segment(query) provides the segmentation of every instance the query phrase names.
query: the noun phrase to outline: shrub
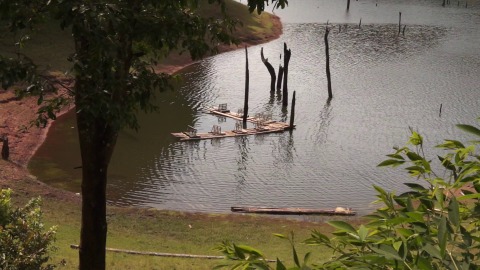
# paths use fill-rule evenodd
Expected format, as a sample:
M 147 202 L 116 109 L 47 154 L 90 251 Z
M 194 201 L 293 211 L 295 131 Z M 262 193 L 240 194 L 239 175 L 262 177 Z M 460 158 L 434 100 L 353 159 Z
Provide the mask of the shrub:
M 22 208 L 13 209 L 11 202 L 11 190 L 0 190 L 0 269 L 7 270 L 45 270 L 54 268 L 52 264 L 47 264 L 49 257 L 48 252 L 54 249 L 51 245 L 55 239 L 55 226 L 45 231 L 42 219 L 42 213 L 40 208 L 41 202 L 40 198 L 36 198 L 31 200 Z
M 479 269 L 480 263 L 480 218 L 480 157 L 475 151 L 480 141 L 476 140 L 467 145 L 455 140 L 447 140 L 436 148 L 444 150 L 446 154 L 435 158 L 439 164 L 434 165 L 432 159 L 428 159 L 424 153 L 422 136 L 413 130 L 406 147 L 394 148 L 395 152 L 389 155 L 387 160 L 381 162 L 378 166 L 404 166 L 409 175 L 421 182 L 404 183 L 410 190 L 399 195 L 386 191 L 380 187 L 374 186 L 378 194 L 378 201 L 383 205 L 373 213 L 366 216 L 368 222 L 356 227 L 344 221 L 332 221 L 328 223 L 337 229 L 331 238 L 317 231 L 313 231 L 310 238 L 304 241 L 305 244 L 327 246 L 332 252 L 332 257 L 326 261 L 310 263 L 308 254 L 300 261 L 293 245 L 293 235 L 288 237 L 277 235 L 290 241 L 293 248 L 294 265 L 291 269 L 407 269 L 434 270 L 439 269 L 470 270 Z M 266 261 L 261 252 L 249 247 L 237 246 L 231 243 L 226 242 L 218 247 L 230 259 L 235 260 L 237 264 L 229 265 L 232 269 L 275 269 Z M 457 125 L 462 129 L 480 137 L 480 130 L 475 127 L 467 125 Z M 287 269 L 282 261 L 277 260 L 276 270 Z M 436 173 L 433 168 L 441 167 L 442 173 Z

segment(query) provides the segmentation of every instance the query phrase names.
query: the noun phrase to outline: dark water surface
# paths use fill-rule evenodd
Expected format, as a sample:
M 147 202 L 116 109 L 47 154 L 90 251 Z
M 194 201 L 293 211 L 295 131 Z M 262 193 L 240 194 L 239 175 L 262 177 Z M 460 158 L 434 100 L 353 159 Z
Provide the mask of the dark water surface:
M 108 199 L 111 204 L 142 206 L 191 211 L 226 212 L 234 205 L 331 208 L 338 206 L 351 207 L 365 214 L 373 208 L 371 202 L 375 200 L 374 184 L 399 192 L 405 190 L 402 183 L 412 180 L 403 171 L 375 168 L 394 147 L 407 142 L 410 126 L 419 131 L 427 142 L 427 154 L 434 158 L 437 153 L 430 148 L 447 138 L 470 139 L 453 126 L 458 123 L 475 124 L 475 118 L 480 116 L 480 6 L 472 1 L 467 9 L 463 0 L 459 8 L 456 3 L 443 8 L 440 1 L 352 1 L 349 14 L 345 12 L 346 1 L 328 0 L 292 0 L 288 9 L 276 12 L 284 23 L 284 34 L 276 41 L 249 48 L 250 64 L 250 115 L 260 112 L 272 113 L 275 120 L 288 120 L 289 110 L 283 110 L 278 94 L 271 96 L 269 92 L 269 74 L 260 59 L 260 49 L 263 45 L 265 55 L 276 68 L 280 62 L 279 54 L 283 52 L 283 41 L 292 49 L 289 73 L 289 90 L 297 92 L 296 131 L 287 133 L 182 143 L 174 140 L 169 133 L 186 130 L 189 124 L 201 131 L 209 131 L 214 124 L 220 124 L 223 130 L 234 129 L 234 121 L 223 122 L 213 116 L 203 113 L 204 109 L 225 102 L 235 111 L 243 106 L 245 56 L 243 50 L 226 53 L 206 59 L 182 71 L 183 83 L 177 91 L 158 94 L 159 113 L 140 116 L 140 132 L 122 131 L 109 171 Z M 44 182 L 79 192 L 80 171 L 72 168 L 80 165 L 79 153 L 73 114 L 69 113 L 54 124 L 48 138 L 31 162 L 30 170 Z M 332 27 L 330 38 L 331 64 L 334 98 L 329 105 L 327 100 L 323 35 L 327 19 Z M 406 24 L 405 36 L 398 36 L 398 12 L 402 12 L 402 22 Z M 440 103 L 444 107 L 439 118 Z M 357 28 L 361 17 L 363 27 Z

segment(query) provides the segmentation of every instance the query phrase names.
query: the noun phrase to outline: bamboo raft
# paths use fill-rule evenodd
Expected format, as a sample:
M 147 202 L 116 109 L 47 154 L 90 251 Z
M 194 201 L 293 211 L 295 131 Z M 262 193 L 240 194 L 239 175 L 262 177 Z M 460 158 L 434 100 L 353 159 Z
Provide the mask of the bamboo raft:
M 184 132 L 170 133 L 181 141 L 203 140 L 208 139 L 222 138 L 242 136 L 256 135 L 283 132 L 291 129 L 289 124 L 283 122 L 279 122 L 272 120 L 265 121 L 261 119 L 254 117 L 248 117 L 247 121 L 257 124 L 255 128 L 239 129 L 229 131 L 219 132 L 197 133 L 193 127 L 189 127 L 191 131 Z M 237 113 L 230 112 L 229 110 L 222 110 L 218 108 L 212 108 L 208 109 L 208 113 L 223 117 L 231 118 L 238 121 L 242 121 L 241 115 Z
M 283 208 L 261 207 L 238 207 L 234 206 L 230 208 L 232 212 L 245 213 L 267 214 L 286 215 L 332 215 L 353 216 L 357 213 L 348 208 L 337 207 L 336 209 L 319 209 L 297 208 Z

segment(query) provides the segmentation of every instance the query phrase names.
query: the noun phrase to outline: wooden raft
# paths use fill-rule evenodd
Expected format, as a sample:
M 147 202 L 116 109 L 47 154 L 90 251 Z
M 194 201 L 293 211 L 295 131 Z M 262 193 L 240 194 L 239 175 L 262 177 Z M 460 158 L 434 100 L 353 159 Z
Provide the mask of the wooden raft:
M 184 132 L 170 133 L 175 137 L 179 139 L 179 141 L 185 141 L 200 140 L 220 138 L 235 137 L 240 136 L 255 135 L 273 133 L 283 132 L 290 129 L 290 125 L 286 123 L 282 122 L 278 122 L 273 120 L 265 121 L 260 125 L 258 127 L 238 130 L 225 131 L 220 133 L 214 133 L 210 132 L 206 133 L 196 133 L 196 129 L 194 133 L 188 132 Z M 234 119 L 238 121 L 242 121 L 241 115 L 228 111 L 221 111 L 217 109 L 208 109 L 208 112 L 219 116 L 228 117 Z M 261 120 L 254 117 L 248 117 L 246 121 L 257 123 Z M 192 129 L 192 127 L 188 127 Z
M 319 209 L 297 208 L 283 208 L 261 207 L 235 207 L 231 207 L 231 212 L 246 213 L 267 214 L 288 215 L 333 215 L 352 216 L 356 215 L 356 212 L 350 209 L 346 208 L 338 207 L 335 209 Z

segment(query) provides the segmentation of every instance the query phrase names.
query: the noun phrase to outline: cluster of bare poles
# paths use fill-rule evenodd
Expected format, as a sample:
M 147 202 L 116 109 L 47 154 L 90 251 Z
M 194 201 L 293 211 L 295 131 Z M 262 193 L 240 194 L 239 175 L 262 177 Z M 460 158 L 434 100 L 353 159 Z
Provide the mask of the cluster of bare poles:
M 261 48 L 261 59 L 271 76 L 270 91 L 272 95 L 275 91 L 280 92 L 282 89 L 282 105 L 287 108 L 288 104 L 288 69 L 289 63 L 291 56 L 291 49 L 288 49 L 286 43 L 284 43 L 284 63 L 283 67 L 280 63 L 278 75 L 278 81 L 274 68 L 268 60 L 268 58 L 265 58 L 263 52 L 263 48 Z M 244 128 L 246 128 L 248 113 L 249 86 L 249 73 L 248 56 L 248 52 L 247 47 L 245 47 L 246 61 L 246 69 L 245 92 L 245 97 L 243 113 L 243 124 Z M 295 102 L 296 94 L 294 90 L 292 99 L 291 110 L 290 122 L 290 126 L 293 130 L 294 124 L 294 118 Z

